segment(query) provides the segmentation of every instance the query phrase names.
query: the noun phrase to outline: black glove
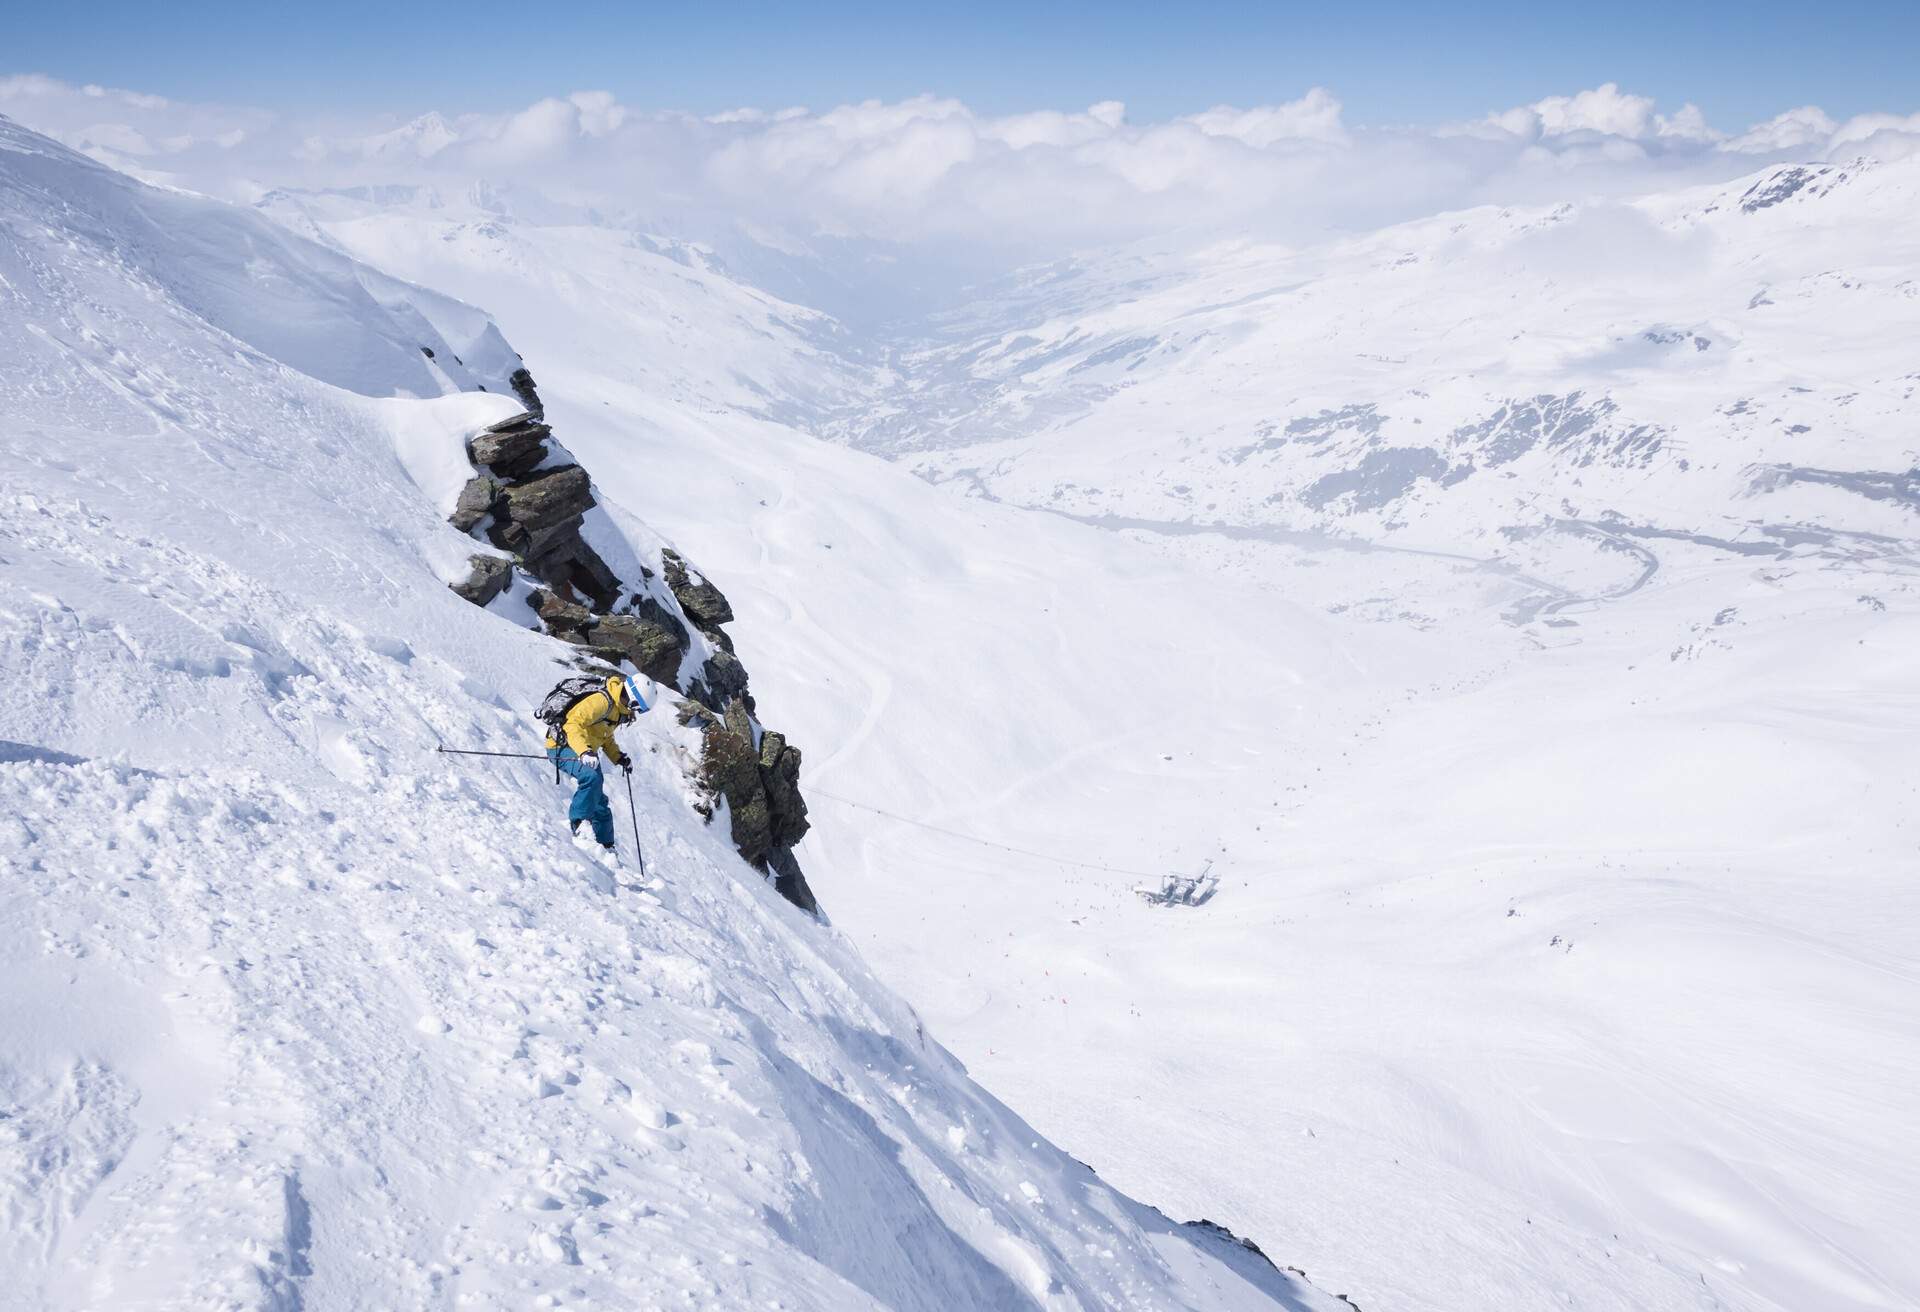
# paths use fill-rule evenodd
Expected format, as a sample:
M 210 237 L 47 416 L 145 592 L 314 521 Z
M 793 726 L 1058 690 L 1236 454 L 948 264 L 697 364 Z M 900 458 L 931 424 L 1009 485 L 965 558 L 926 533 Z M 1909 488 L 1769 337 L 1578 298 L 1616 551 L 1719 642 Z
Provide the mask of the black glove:
M 619 763 L 624 775 L 630 776 L 633 771 L 633 765 L 630 758 L 623 758 Z

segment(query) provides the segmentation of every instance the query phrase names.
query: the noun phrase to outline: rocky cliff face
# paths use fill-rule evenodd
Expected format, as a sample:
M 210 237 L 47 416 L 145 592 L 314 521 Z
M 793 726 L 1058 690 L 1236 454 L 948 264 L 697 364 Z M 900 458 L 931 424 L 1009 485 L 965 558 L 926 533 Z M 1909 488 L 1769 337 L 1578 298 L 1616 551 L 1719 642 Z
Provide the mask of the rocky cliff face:
M 811 913 L 819 909 L 792 850 L 810 826 L 799 786 L 801 751 L 758 722 L 745 670 L 724 627 L 735 618 L 724 593 L 671 548 L 662 548 L 657 570 L 642 562 L 636 579 L 621 579 L 582 533 L 588 512 L 596 507 L 591 478 L 557 443 L 536 409 L 474 433 L 466 447 L 476 472 L 462 490 L 449 522 L 497 550 L 471 556 L 469 577 L 452 585 L 455 592 L 480 607 L 506 608 L 511 619 L 534 619 L 547 633 L 581 649 L 576 661 L 585 668 L 630 668 L 684 696 L 677 715 L 702 733 L 703 750 L 696 781 L 704 798 L 699 809 L 711 822 L 724 804 L 733 842 L 742 857 L 772 878 L 785 898 Z M 515 389 L 537 407 L 531 377 L 522 386 Z M 512 612 L 523 604 L 531 616 Z

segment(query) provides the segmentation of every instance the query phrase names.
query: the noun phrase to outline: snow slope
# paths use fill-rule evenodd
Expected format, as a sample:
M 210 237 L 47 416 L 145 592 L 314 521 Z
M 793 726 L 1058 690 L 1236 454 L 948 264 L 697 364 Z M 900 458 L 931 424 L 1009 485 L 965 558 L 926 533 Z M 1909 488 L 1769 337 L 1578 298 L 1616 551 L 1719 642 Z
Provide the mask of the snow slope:
M 410 271 L 410 278 L 490 308 L 501 294 L 519 307 L 519 330 L 568 347 L 545 352 L 533 373 L 543 389 L 564 397 L 579 380 L 620 376 L 634 385 L 634 403 L 656 406 L 660 422 L 684 410 L 751 413 L 782 421 L 845 406 L 868 386 L 868 370 L 848 357 L 858 345 L 832 317 L 782 301 L 726 276 L 708 249 L 615 226 L 599 226 L 567 208 L 538 223 L 521 220 L 493 188 L 475 187 L 475 195 L 457 198 L 383 191 L 269 193 L 255 207 L 290 227 L 322 237 L 379 269 Z M 540 296 L 528 297 L 517 289 L 538 285 Z M 533 205 L 536 214 L 559 207 Z
M 1879 164 L 1829 187 L 1771 174 L 1736 187 L 1601 211 L 1455 215 L 1317 251 L 1124 252 L 997 294 L 895 358 L 892 390 L 851 393 L 813 422 L 901 460 L 885 466 L 747 406 L 680 404 L 640 374 L 623 325 L 569 290 L 570 237 L 517 233 L 540 261 L 442 260 L 420 216 L 359 212 L 328 231 L 504 318 L 537 373 L 568 372 L 555 420 L 604 483 L 728 581 L 758 691 L 810 753 L 808 864 L 838 923 L 986 1077 L 1104 1174 L 1255 1235 L 1373 1308 L 1892 1308 L 1920 1299 L 1906 1219 L 1920 1212 L 1912 1091 L 1920 1074 L 1914 844 L 1916 539 L 1909 482 L 1911 286 L 1920 264 L 1899 218 L 1912 169 Z M 1131 886 L 1214 858 L 1221 894 L 1196 912 L 1148 910 Z M 1403 493 L 1368 504 L 1414 448 L 1476 472 L 1451 484 L 1413 472 Z M 653 271 L 600 266 L 611 302 L 663 295 Z M 725 346 L 777 375 L 783 349 L 740 331 Z
M 1331 1300 L 1209 1232 L 1181 1227 L 1110 1189 L 978 1087 L 835 933 L 786 906 L 686 804 L 680 732 L 662 715 L 637 728 L 636 820 L 653 881 L 640 890 L 630 841 L 615 873 L 560 838 L 561 798 L 538 764 L 438 758 L 437 744 L 527 750 L 527 708 L 556 676 L 558 645 L 456 599 L 440 579 L 467 546 L 408 473 L 406 459 L 514 408 L 419 365 L 419 322 L 368 287 L 394 285 L 255 216 L 142 189 L 0 121 L 0 320 L 12 350 L 0 364 L 0 676 L 12 690 L 0 717 L 0 1261 L 7 1307 L 1332 1307 Z

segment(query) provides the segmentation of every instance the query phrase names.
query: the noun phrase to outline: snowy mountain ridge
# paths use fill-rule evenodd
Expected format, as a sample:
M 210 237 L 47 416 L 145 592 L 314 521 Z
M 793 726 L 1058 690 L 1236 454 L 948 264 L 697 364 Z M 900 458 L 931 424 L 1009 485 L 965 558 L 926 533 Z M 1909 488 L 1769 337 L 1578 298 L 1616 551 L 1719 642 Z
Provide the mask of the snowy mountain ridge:
M 12 689 L 1 725 L 0 1266 L 20 1307 L 668 1306 L 1332 1308 L 1332 1301 L 1210 1230 L 1182 1227 L 1113 1191 L 978 1088 L 837 936 L 787 907 L 690 808 L 681 760 L 695 744 L 665 715 L 628 732 L 638 760 L 636 822 L 654 880 L 635 889 L 630 842 L 615 873 L 564 840 L 558 796 L 538 763 L 447 763 L 436 745 L 527 750 L 529 705 L 560 672 L 558 643 L 468 605 L 448 590 L 472 546 L 408 469 L 519 409 L 492 384 L 514 358 L 479 311 L 398 283 L 238 210 L 138 186 L 8 123 L 0 123 L 0 319 L 16 349 L 0 360 L 0 671 Z
M 998 497 L 1082 515 L 1333 533 L 1437 549 L 1482 550 L 1504 530 L 1615 516 L 1634 526 L 1735 536 L 1812 513 L 1803 498 L 1748 506 L 1756 466 L 1897 470 L 1915 456 L 1904 410 L 1920 380 L 1902 346 L 1920 324 L 1920 247 L 1899 217 L 1920 204 L 1920 159 L 1772 168 L 1738 182 L 1618 204 L 1480 210 L 1442 215 L 1306 251 L 1232 245 L 1191 252 L 1141 249 L 1035 273 L 950 320 L 937 339 L 903 359 L 891 403 L 841 427 L 861 447 L 903 456 L 933 477 L 968 476 Z

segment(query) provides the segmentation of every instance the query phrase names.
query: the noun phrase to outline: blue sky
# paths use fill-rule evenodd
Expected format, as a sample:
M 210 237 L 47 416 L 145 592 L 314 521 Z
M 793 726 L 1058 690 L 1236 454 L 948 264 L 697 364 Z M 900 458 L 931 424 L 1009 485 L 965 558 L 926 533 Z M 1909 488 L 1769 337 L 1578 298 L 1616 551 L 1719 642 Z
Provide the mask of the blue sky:
M 983 112 L 1079 107 L 1105 98 L 1125 101 L 1135 119 L 1167 117 L 1220 103 L 1271 104 L 1323 84 L 1342 98 L 1349 123 L 1433 122 L 1465 117 L 1611 81 L 1671 108 L 1692 99 L 1717 123 L 1735 127 L 1808 102 L 1841 117 L 1866 110 L 1920 110 L 1920 0 L 1858 0 L 1567 4 L 1506 2 L 1451 6 L 1380 0 L 1371 3 L 1061 4 L 656 4 L 420 3 L 416 0 L 289 5 L 221 0 L 175 6 L 94 0 L 84 3 L 19 5 L 6 21 L 0 72 L 35 72 L 195 100 L 343 112 L 495 109 L 592 86 L 641 108 L 824 107 L 854 99 L 899 99 L 924 92 L 960 97 Z

